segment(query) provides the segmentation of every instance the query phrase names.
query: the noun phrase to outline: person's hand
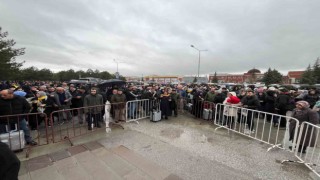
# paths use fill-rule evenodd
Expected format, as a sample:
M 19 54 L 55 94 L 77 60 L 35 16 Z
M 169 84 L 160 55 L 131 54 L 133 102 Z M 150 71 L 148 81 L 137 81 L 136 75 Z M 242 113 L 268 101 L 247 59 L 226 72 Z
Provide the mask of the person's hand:
M 80 96 L 76 96 L 77 99 L 80 99 L 82 97 Z
M 68 102 L 70 100 L 64 100 L 64 102 Z

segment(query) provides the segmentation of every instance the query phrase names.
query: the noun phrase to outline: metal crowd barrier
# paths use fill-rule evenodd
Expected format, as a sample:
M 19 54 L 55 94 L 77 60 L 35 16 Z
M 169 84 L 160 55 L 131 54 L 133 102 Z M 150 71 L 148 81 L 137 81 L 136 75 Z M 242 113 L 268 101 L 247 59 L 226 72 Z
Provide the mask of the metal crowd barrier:
M 299 131 L 299 136 L 296 145 L 295 152 L 295 156 L 298 160 L 299 161 L 286 160 L 282 161 L 282 163 L 287 162 L 294 162 L 304 164 L 313 172 L 320 178 L 320 167 L 319 169 L 320 161 L 320 147 L 318 146 L 319 140 L 319 136 L 320 126 L 315 125 L 308 122 L 303 122 L 297 130 Z
M 50 138 L 48 131 L 48 127 L 47 125 L 48 119 L 46 113 L 28 113 L 26 114 L 19 114 L 3 116 L 0 116 L 0 141 L 7 144 L 11 150 L 16 151 L 20 151 L 26 149 L 26 156 L 28 159 L 32 147 L 44 145 L 49 144 Z M 27 141 L 34 141 L 38 143 L 35 145 L 27 145 Z
M 150 114 L 153 109 L 160 109 L 160 100 L 156 100 L 142 99 L 143 100 L 139 100 L 127 101 L 126 106 L 126 118 L 127 118 L 126 122 L 134 122 L 139 123 L 138 120 L 150 117 Z
M 296 143 L 299 123 L 300 122 L 296 119 L 288 116 L 284 116 L 276 114 L 268 113 L 256 110 L 249 109 L 236 106 L 221 104 L 217 104 L 214 124 L 220 127 L 215 129 L 223 128 L 235 132 L 267 144 L 271 145 L 268 151 L 276 147 L 290 151 L 294 153 Z M 296 126 L 294 132 L 291 132 L 293 136 L 293 140 L 292 145 L 289 141 L 289 125 L 290 121 L 296 121 Z M 286 127 L 280 127 L 280 121 L 286 121 Z
M 190 102 L 186 104 L 186 110 L 190 112 L 194 117 L 206 120 L 214 120 L 215 114 L 216 108 L 215 110 L 215 105 L 213 102 L 200 100 L 201 99 L 197 100 L 191 99 L 187 99 L 187 102 Z
M 84 107 L 78 108 L 68 109 L 64 109 L 52 112 L 50 117 L 49 126 L 50 132 L 54 143 L 65 140 L 69 140 L 70 144 L 72 145 L 71 139 L 79 136 L 91 133 L 96 130 L 101 129 L 105 129 L 108 133 L 110 125 L 116 125 L 123 128 L 123 127 L 120 123 L 121 121 L 125 122 L 126 120 L 124 115 L 125 113 L 125 103 L 116 103 L 110 104 L 108 101 L 106 104 L 102 105 Z
M 160 110 L 161 99 L 151 100 L 147 99 L 143 99 L 141 100 L 128 101 L 126 104 L 126 113 L 127 121 L 125 122 L 134 122 L 139 123 L 138 120 L 146 118 L 149 118 L 153 110 L 159 111 Z M 190 99 L 185 99 L 183 98 L 178 101 L 176 105 L 177 107 L 177 111 L 180 113 L 184 113 L 182 112 L 187 111 L 191 112 L 192 111 L 196 112 L 197 110 L 192 109 L 194 106 L 191 105 L 192 103 L 188 100 Z M 190 104 L 190 106 L 186 108 L 186 107 L 189 103 Z
M 216 113 L 215 104 L 215 103 L 207 101 L 203 101 L 203 106 L 202 119 L 207 120 L 213 121 Z

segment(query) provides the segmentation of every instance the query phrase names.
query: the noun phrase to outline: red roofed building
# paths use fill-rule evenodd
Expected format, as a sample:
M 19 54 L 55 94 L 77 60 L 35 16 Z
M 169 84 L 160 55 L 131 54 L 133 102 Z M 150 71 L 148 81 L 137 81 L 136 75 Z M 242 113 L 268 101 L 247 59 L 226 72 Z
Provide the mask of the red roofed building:
M 287 77 L 288 77 L 288 81 L 290 81 L 287 83 L 291 84 L 296 83 L 300 83 L 300 78 L 301 80 L 302 74 L 306 71 L 289 71 Z
M 260 82 L 264 75 L 265 74 L 262 74 L 260 70 L 254 68 L 254 69 L 249 70 L 247 73 L 239 74 L 217 74 L 217 78 L 219 83 L 240 83 L 240 84 L 245 82 L 247 83 L 251 83 Z M 209 81 L 211 82 L 214 78 L 214 74 L 209 74 Z

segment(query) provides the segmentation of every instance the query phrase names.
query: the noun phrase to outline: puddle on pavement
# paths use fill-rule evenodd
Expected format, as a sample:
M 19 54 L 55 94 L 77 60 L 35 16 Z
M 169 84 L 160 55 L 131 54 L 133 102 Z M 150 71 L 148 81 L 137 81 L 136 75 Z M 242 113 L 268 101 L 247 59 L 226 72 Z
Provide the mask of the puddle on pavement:
M 184 131 L 184 130 L 172 128 L 168 128 L 163 130 L 160 132 L 160 134 L 161 136 L 166 137 L 172 139 L 174 139 L 179 138 Z

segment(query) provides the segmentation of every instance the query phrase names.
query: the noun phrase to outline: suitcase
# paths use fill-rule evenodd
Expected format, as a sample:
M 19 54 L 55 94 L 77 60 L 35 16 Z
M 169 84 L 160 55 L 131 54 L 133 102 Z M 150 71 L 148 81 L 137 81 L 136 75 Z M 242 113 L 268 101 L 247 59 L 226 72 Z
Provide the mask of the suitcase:
M 189 103 L 185 105 L 184 108 L 185 110 L 189 111 L 193 110 L 192 109 L 193 104 L 191 103 Z
M 204 109 L 203 112 L 203 119 L 207 120 L 212 119 L 212 110 L 208 109 Z
M 161 120 L 161 111 L 152 111 L 150 118 L 150 121 L 157 122 Z
M 0 134 L 0 141 L 8 145 L 11 150 L 13 151 L 17 151 L 23 149 L 25 146 L 25 142 L 24 133 L 21 129 L 20 131 L 11 131 L 8 133 Z

